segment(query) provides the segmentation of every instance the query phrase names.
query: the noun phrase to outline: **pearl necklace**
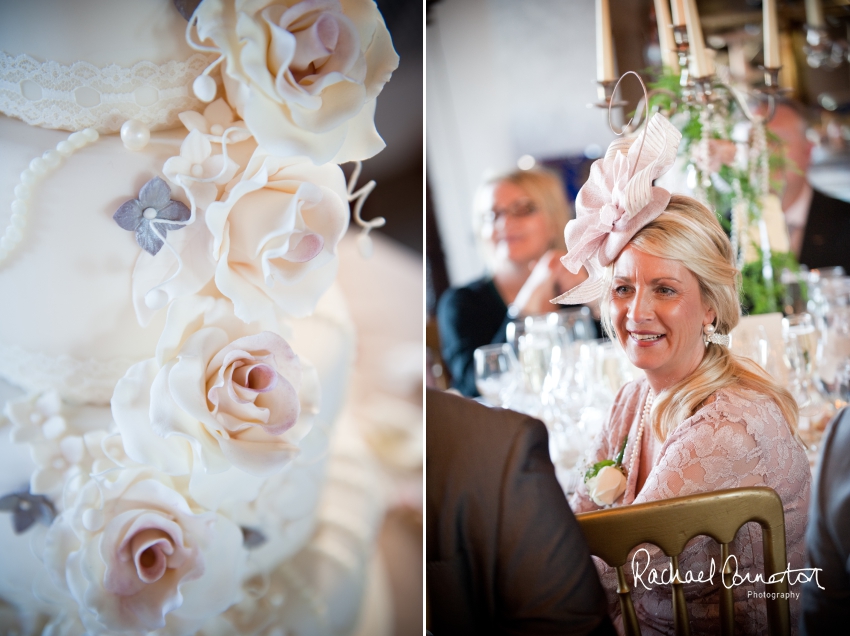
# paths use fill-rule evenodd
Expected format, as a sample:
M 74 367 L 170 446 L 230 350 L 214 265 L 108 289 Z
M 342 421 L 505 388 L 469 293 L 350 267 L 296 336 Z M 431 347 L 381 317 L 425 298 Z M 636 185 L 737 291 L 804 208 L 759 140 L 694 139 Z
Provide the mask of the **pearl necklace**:
M 654 398 L 654 393 L 652 389 L 650 389 L 646 399 L 639 423 L 637 435 L 631 456 L 628 474 L 630 478 L 635 466 L 636 459 L 640 451 L 640 446 L 642 441 L 642 437 L 646 421 L 648 420 Z
M 29 211 L 31 198 L 37 185 L 59 166 L 62 161 L 78 150 L 96 141 L 99 137 L 99 133 L 92 128 L 87 128 L 81 131 L 72 133 L 67 139 L 57 143 L 55 150 L 48 150 L 41 156 L 34 158 L 20 176 L 20 183 L 15 188 L 14 192 L 16 197 L 11 206 L 12 213 L 9 224 L 0 238 L 0 265 L 6 260 L 14 249 L 23 238 L 23 231 L 27 223 L 27 215 Z

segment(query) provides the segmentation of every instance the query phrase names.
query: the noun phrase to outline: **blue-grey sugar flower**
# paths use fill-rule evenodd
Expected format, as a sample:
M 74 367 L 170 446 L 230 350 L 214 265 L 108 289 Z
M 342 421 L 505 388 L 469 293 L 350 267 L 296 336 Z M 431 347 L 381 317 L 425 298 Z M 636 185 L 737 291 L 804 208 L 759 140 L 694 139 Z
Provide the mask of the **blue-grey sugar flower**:
M 0 497 L 0 510 L 11 512 L 13 516 L 13 526 L 16 534 L 21 534 L 38 521 L 49 527 L 56 515 L 55 508 L 49 499 L 42 495 L 32 495 L 27 490 Z
M 118 225 L 127 231 L 134 231 L 137 243 L 150 254 L 156 255 L 164 244 L 154 231 L 154 227 L 164 237 L 168 231 L 182 229 L 184 225 L 176 223 L 166 223 L 158 221 L 167 221 L 186 222 L 191 216 L 189 208 L 183 203 L 171 199 L 171 190 L 164 180 L 155 176 L 141 188 L 138 198 L 130 200 L 121 205 L 113 216 Z

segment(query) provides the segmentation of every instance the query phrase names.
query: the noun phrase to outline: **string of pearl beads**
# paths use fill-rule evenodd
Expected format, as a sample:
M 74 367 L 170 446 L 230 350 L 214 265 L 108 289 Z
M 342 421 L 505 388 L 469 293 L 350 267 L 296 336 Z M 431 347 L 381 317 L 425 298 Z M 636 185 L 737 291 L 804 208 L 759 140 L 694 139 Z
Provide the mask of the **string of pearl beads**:
M 87 128 L 81 131 L 71 133 L 67 139 L 59 142 L 54 149 L 45 152 L 31 161 L 28 168 L 23 171 L 20 176 L 20 183 L 14 188 L 15 198 L 11 205 L 12 214 L 9 223 L 0 239 L 0 265 L 4 262 L 23 238 L 23 232 L 26 226 L 32 196 L 37 185 L 58 167 L 64 160 L 78 150 L 97 141 L 100 135 L 94 128 Z

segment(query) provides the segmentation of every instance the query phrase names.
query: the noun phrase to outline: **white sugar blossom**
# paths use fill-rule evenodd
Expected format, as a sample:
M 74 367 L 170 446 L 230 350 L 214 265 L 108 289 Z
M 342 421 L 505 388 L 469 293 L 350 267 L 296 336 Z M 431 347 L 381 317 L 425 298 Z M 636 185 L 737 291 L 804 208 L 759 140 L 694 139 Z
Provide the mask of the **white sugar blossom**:
M 109 413 L 104 408 L 66 405 L 54 390 L 40 394 L 16 399 L 7 403 L 5 413 L 13 424 L 12 439 L 15 443 L 28 446 L 36 468 L 30 479 L 30 494 L 48 496 L 58 510 L 62 508 L 66 486 L 70 489 L 66 496 L 70 495 L 80 483 L 79 477 L 85 477 L 92 470 L 99 471 L 115 465 L 103 452 L 102 443 L 115 428 Z
M 188 111 L 178 114 L 179 119 L 190 132 L 196 130 L 206 135 L 209 140 L 215 143 L 222 143 L 222 138 L 225 132 L 229 131 L 226 137 L 227 143 L 238 143 L 252 136 L 242 120 L 236 120 L 230 107 L 224 99 L 217 99 L 208 105 L 202 113 L 195 111 Z
M 167 159 L 162 171 L 172 183 L 183 188 L 196 208 L 203 210 L 218 197 L 219 193 L 237 172 L 238 166 L 233 160 L 221 154 L 213 154 L 213 148 L 209 138 L 199 130 L 192 130 L 181 144 L 180 155 Z
M 398 65 L 398 59 L 382 17 L 373 0 L 289 0 L 281 1 L 265 0 L 237 3 L 235 10 L 224 0 L 205 0 L 196 11 L 198 37 L 208 44 L 213 43 L 225 57 L 222 74 L 229 102 L 234 106 L 262 147 L 281 156 L 306 156 L 318 164 L 331 161 L 338 163 L 369 158 L 385 147 L 374 126 L 375 99 Z

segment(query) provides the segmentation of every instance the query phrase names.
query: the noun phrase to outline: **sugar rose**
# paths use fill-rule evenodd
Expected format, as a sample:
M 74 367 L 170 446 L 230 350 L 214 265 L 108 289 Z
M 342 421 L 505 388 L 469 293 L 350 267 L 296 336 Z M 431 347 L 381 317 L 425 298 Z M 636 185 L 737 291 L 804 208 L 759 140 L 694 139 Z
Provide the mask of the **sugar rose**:
M 257 150 L 240 177 L 229 185 L 227 194 L 209 206 L 205 219 L 213 238 L 213 257 L 216 261 L 215 282 L 219 291 L 233 301 L 236 315 L 243 320 L 250 321 L 271 317 L 275 306 L 287 314 L 302 317 L 312 312 L 319 298 L 331 285 L 336 275 L 337 261 L 336 247 L 347 228 L 349 213 L 344 175 L 338 165 L 315 166 L 302 160 L 273 156 Z
M 259 0 L 237 3 L 235 11 L 226 0 L 205 0 L 196 11 L 198 36 L 203 40 L 212 41 L 225 57 L 222 74 L 228 98 L 262 147 L 282 156 L 307 156 L 318 164 L 329 162 L 339 163 L 370 158 L 385 146 L 374 126 L 375 99 L 398 65 L 398 59 L 382 17 L 373 0 Z
M 44 561 L 54 585 L 72 596 L 78 605 L 80 619 L 88 634 L 146 633 L 155 630 L 161 635 L 193 634 L 207 619 L 222 612 L 239 598 L 241 576 L 247 556 L 240 528 L 221 515 L 212 512 L 196 513 L 179 490 L 175 481 L 149 468 L 131 468 L 86 483 L 74 506 L 65 511 L 52 525 L 45 540 Z
M 234 467 L 251 475 L 264 476 L 279 470 L 298 453 L 297 443 L 304 434 L 305 418 L 300 418 L 302 407 L 299 391 L 312 396 L 312 387 L 302 387 L 302 367 L 298 358 L 283 338 L 257 324 L 246 324 L 234 316 L 232 304 L 228 300 L 194 296 L 174 301 L 169 308 L 165 328 L 158 345 L 156 358 L 133 365 L 116 386 L 112 401 L 112 411 L 128 456 L 141 463 L 153 465 L 170 474 L 192 473 L 198 462 L 204 473 L 219 473 Z M 307 396 L 304 405 L 307 416 L 315 409 L 313 398 Z

